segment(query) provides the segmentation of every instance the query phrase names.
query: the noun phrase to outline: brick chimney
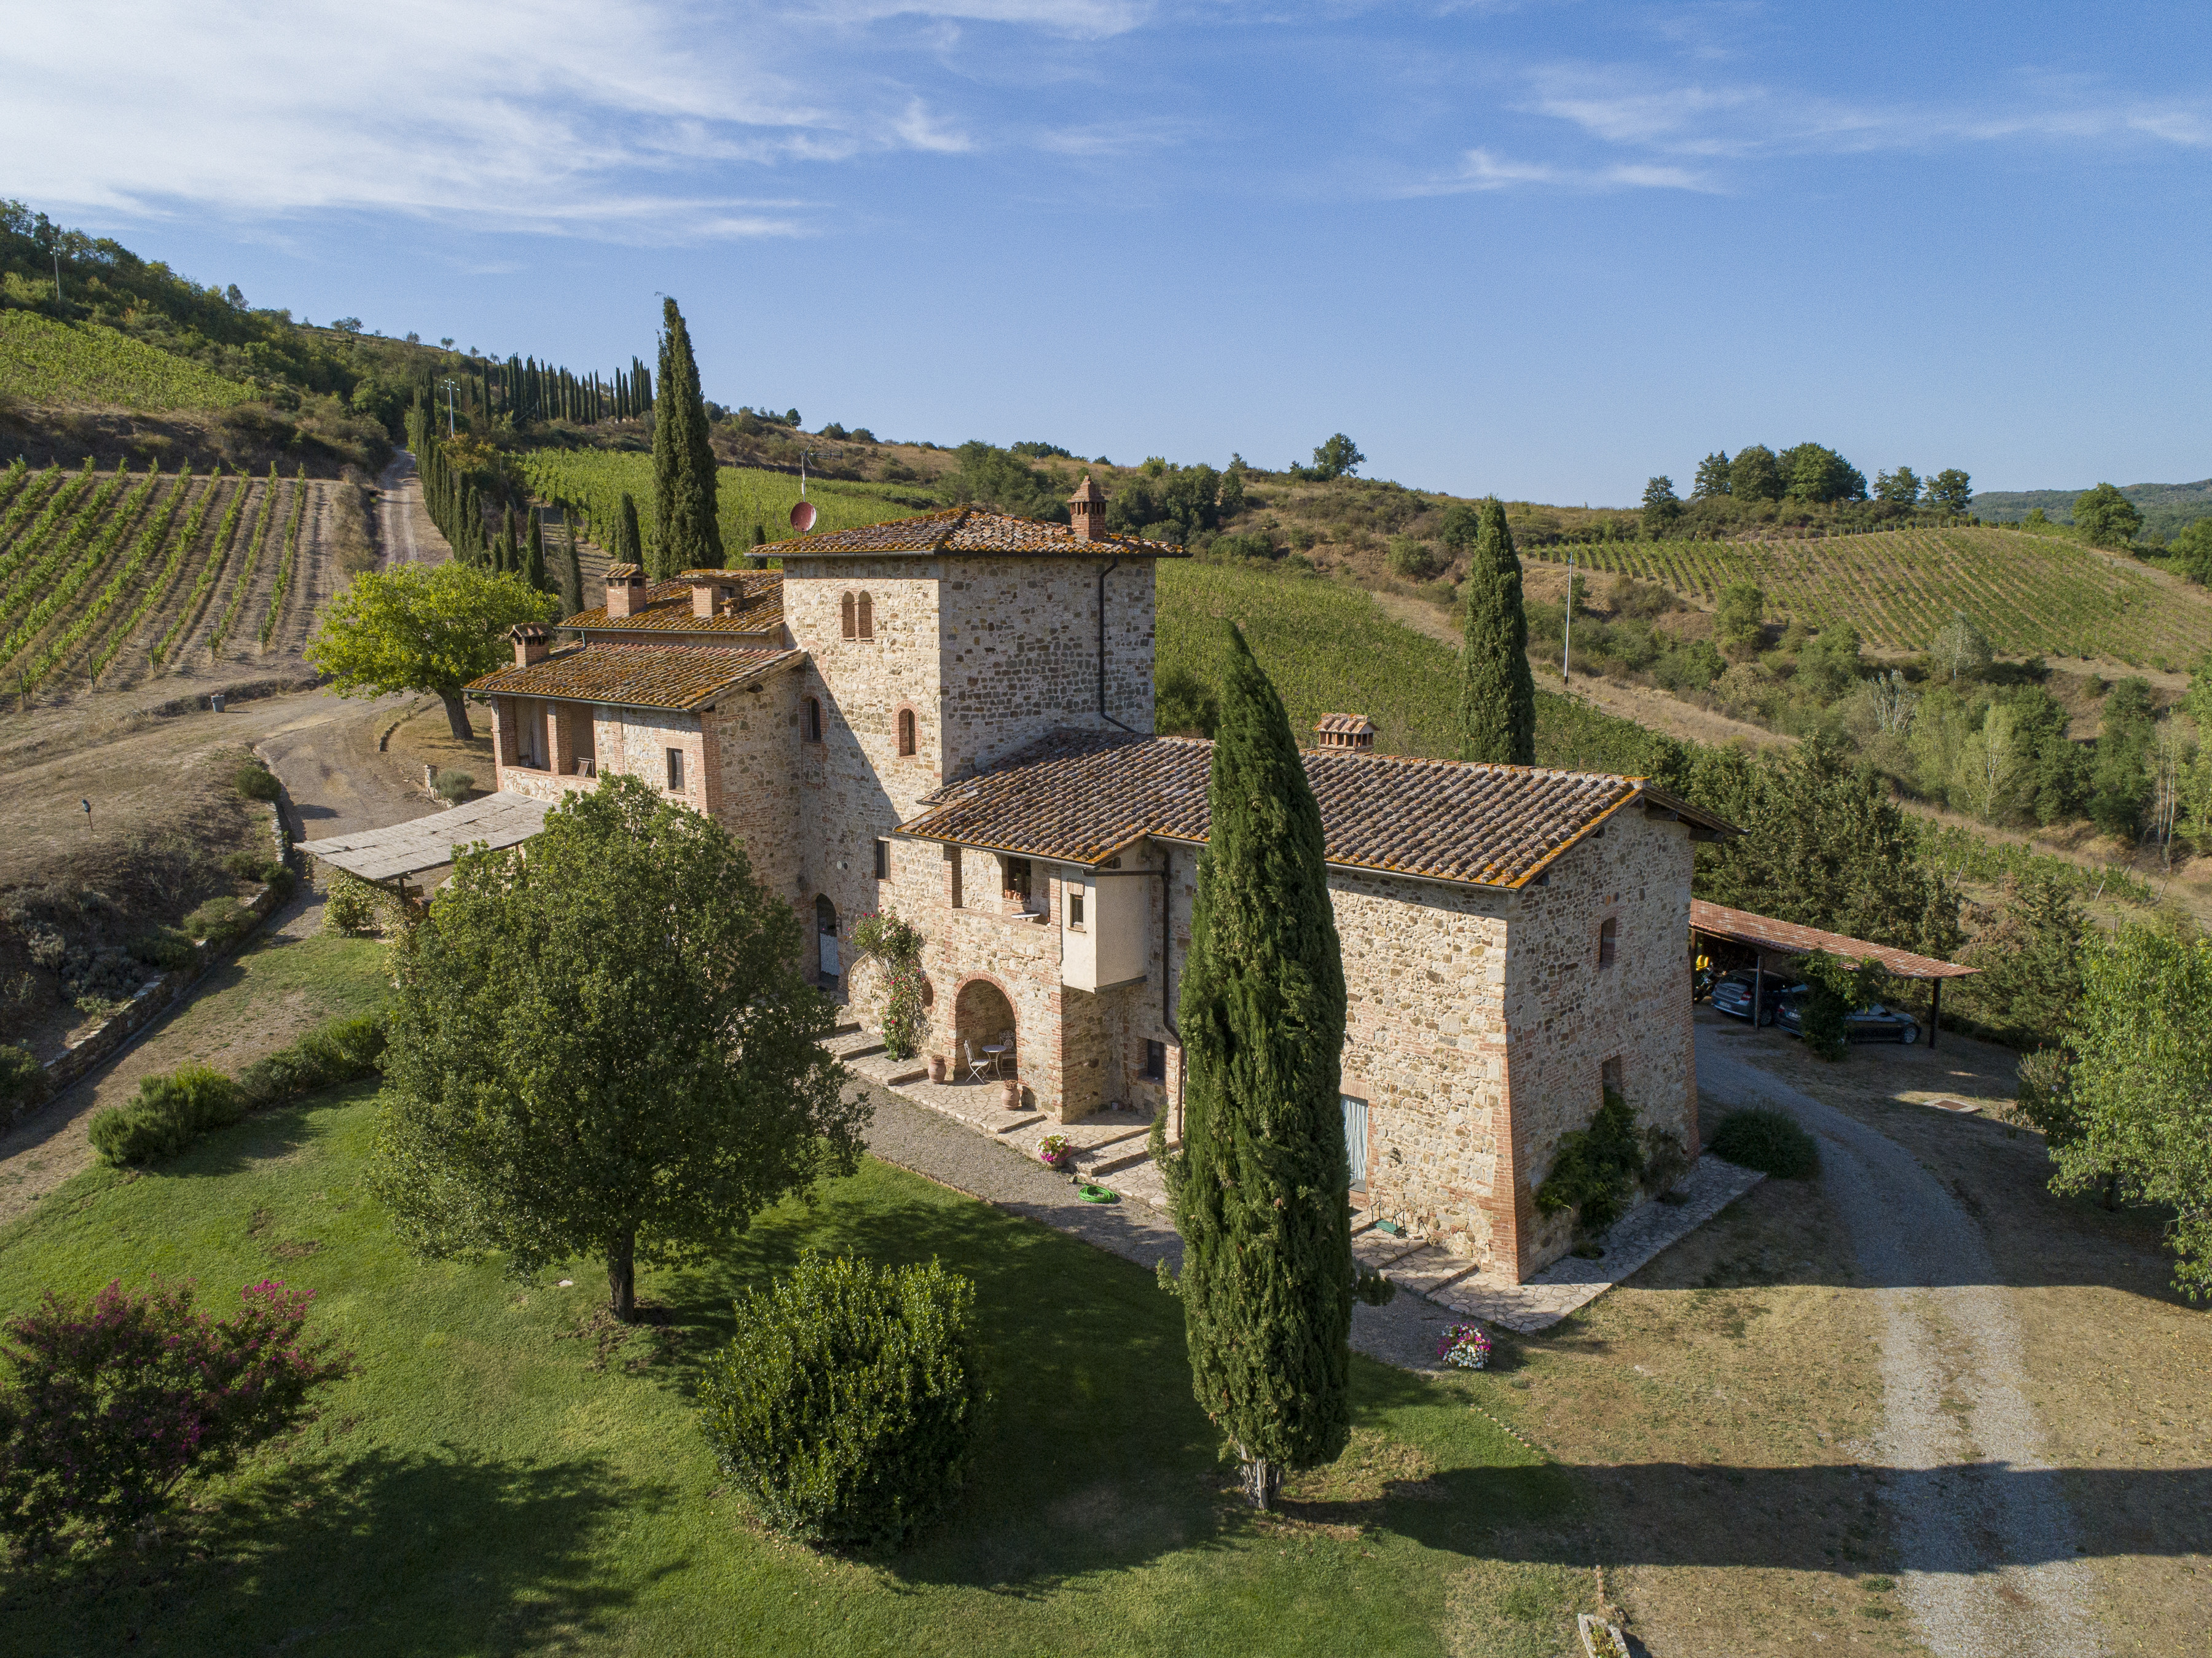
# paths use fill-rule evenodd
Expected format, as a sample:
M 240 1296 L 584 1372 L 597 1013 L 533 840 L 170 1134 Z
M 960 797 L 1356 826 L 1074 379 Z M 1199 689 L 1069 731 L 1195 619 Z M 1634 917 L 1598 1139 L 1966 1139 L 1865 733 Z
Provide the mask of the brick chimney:
M 1067 500 L 1073 529 L 1076 537 L 1087 541 L 1103 540 L 1107 534 L 1105 519 L 1106 498 L 1087 473 L 1076 491 Z
M 681 572 L 679 578 L 691 584 L 692 612 L 696 619 L 708 619 L 726 612 L 726 609 L 743 591 L 737 574 L 725 569 L 692 569 Z
M 512 628 L 509 635 L 514 647 L 514 665 L 524 667 L 545 660 L 550 652 L 551 629 L 541 624 L 524 623 Z
M 1324 750 L 1340 752 L 1372 752 L 1377 728 L 1363 715 L 1332 713 L 1323 715 L 1314 728 L 1319 740 L 1318 746 Z
M 642 568 L 633 564 L 610 564 L 605 570 L 606 597 L 605 610 L 609 619 L 627 618 L 642 610 L 645 583 Z

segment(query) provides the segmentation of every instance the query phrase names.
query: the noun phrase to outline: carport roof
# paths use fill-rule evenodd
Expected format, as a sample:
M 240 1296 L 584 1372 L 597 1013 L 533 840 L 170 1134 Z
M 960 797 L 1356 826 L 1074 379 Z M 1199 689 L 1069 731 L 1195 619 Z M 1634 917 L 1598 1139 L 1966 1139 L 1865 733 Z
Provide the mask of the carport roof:
M 456 849 L 481 842 L 496 849 L 518 845 L 538 834 L 551 803 L 501 791 L 445 811 L 376 829 L 300 842 L 301 848 L 324 862 L 372 882 L 383 882 L 438 868 L 453 862 Z
M 1979 970 L 1917 955 L 1905 950 L 1692 899 L 1690 920 L 1692 931 L 1777 954 L 1802 955 L 1818 950 L 1855 961 L 1873 957 L 1896 976 L 1918 980 L 1936 980 L 1972 975 Z

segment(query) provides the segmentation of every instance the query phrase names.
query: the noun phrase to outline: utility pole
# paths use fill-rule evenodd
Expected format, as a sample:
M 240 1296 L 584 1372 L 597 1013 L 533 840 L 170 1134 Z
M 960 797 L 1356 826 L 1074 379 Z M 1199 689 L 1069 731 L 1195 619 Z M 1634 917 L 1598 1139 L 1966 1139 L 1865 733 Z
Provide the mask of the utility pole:
M 63 296 L 58 248 L 58 244 L 53 251 L 55 274 L 55 295 L 58 310 L 61 304 Z
M 456 382 L 450 377 L 441 381 L 446 391 L 448 407 L 448 433 L 449 441 L 453 440 L 455 435 L 454 422 L 453 401 Z

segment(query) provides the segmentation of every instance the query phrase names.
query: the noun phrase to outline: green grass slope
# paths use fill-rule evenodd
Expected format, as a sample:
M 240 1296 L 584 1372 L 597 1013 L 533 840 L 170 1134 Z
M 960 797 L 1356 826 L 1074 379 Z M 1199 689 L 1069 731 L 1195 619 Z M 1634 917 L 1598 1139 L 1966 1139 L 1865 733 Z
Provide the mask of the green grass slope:
M 254 395 L 251 389 L 198 365 L 95 323 L 67 324 L 22 309 L 0 310 L 0 392 L 39 405 L 93 405 L 118 407 L 154 413 L 218 410 L 245 402 Z
M 267 1275 L 316 1291 L 311 1327 L 339 1335 L 362 1369 L 333 1392 L 325 1419 L 283 1454 L 196 1497 L 195 1514 L 126 1564 L 21 1564 L 0 1606 L 0 1650 L 159 1653 L 175 1658 L 286 1649 L 405 1655 L 494 1653 L 834 1655 L 1341 1654 L 1349 1629 L 1368 1651 L 1443 1655 L 1470 1619 L 1486 1629 L 1486 1654 L 1553 1654 L 1571 1641 L 1572 1545 L 1559 1541 L 1571 1483 L 1478 1412 L 1502 1377 L 1424 1378 L 1355 1358 L 1356 1442 L 1288 1521 L 1256 1522 L 1234 1502 L 1211 1428 L 1192 1400 L 1179 1306 L 1135 1265 L 879 1163 L 771 1212 L 703 1261 L 640 1276 L 655 1322 L 624 1330 L 605 1321 L 603 1275 L 587 1261 L 522 1284 L 494 1266 L 422 1265 L 404 1252 L 366 1186 L 378 1104 L 365 1084 L 252 1120 L 149 1172 L 88 1171 L 0 1233 L 0 1316 L 26 1310 L 46 1288 L 80 1297 L 109 1281 L 190 1277 L 210 1303 Z M 698 1367 L 730 1332 L 732 1300 L 809 1247 L 900 1262 L 939 1259 L 975 1279 L 994 1402 L 974 1477 L 947 1521 L 906 1554 L 878 1562 L 823 1557 L 767 1535 L 714 1467 L 693 1414 Z M 374 959 L 316 963 L 377 986 Z
M 2070 539 L 1988 527 L 1952 527 L 1767 543 L 1604 542 L 1574 550 L 1578 568 L 1632 575 L 1708 605 L 1730 583 L 1751 581 L 1765 592 L 1768 615 L 1814 627 L 1848 623 L 1876 650 L 1921 651 L 1956 613 L 1972 616 L 2002 654 L 2106 656 L 2135 665 L 2185 665 L 2212 647 L 2212 593 L 2150 573 L 2124 556 L 2089 549 Z M 1566 549 L 1541 549 L 1532 556 L 1562 564 Z
M 1456 757 L 1457 662 L 1455 650 L 1387 616 L 1367 592 L 1349 583 L 1292 576 L 1246 567 L 1164 560 L 1158 566 L 1156 674 L 1188 671 L 1212 685 L 1220 682 L 1218 658 L 1225 620 L 1235 622 L 1285 701 L 1295 731 L 1304 733 L 1326 712 L 1363 714 L 1379 726 L 1376 747 L 1383 751 L 1442 758 Z M 1641 726 L 1540 689 L 1536 758 L 1543 765 L 1644 775 L 1662 772 L 1676 745 Z

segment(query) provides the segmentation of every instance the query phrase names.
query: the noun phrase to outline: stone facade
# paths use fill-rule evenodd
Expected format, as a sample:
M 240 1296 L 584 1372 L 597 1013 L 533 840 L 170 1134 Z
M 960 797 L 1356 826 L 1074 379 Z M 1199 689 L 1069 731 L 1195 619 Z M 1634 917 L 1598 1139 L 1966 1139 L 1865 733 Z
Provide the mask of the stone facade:
M 589 772 L 635 774 L 738 833 L 767 886 L 794 904 L 810 938 L 805 961 L 867 1025 L 878 1022 L 882 989 L 872 965 L 849 957 L 853 923 L 875 910 L 899 914 L 925 937 L 926 1047 L 957 1079 L 1002 1042 L 1027 1102 L 1065 1122 L 1116 1103 L 1174 1119 L 1182 1082 L 1174 1008 L 1189 943 L 1198 847 L 1142 839 L 1097 869 L 900 836 L 939 789 L 993 768 L 1055 728 L 1151 730 L 1154 610 L 1152 562 L 1103 544 L 1095 556 L 892 555 L 787 559 L 781 582 L 783 623 L 796 655 L 690 712 L 495 697 L 499 786 L 545 798 L 593 785 Z M 1634 806 L 1613 813 L 1519 890 L 1338 867 L 1330 875 L 1349 995 L 1342 1090 L 1367 1107 L 1366 1185 L 1355 1201 L 1510 1280 L 1523 1279 L 1569 1248 L 1566 1224 L 1533 1203 L 1564 1133 L 1589 1125 L 1609 1083 L 1635 1108 L 1640 1125 L 1698 1148 L 1686 948 L 1692 829 Z

